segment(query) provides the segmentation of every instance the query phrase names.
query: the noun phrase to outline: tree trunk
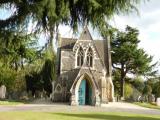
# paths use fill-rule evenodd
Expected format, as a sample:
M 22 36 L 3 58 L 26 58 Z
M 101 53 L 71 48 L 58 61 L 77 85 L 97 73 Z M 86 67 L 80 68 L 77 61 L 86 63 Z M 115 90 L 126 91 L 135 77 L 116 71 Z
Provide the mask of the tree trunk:
M 122 77 L 120 83 L 120 95 L 123 100 L 124 98 L 124 88 L 125 82 L 124 77 Z
M 125 77 L 124 68 L 122 64 L 121 74 L 120 85 L 120 93 L 121 99 L 124 99 L 124 91 L 125 81 Z
M 15 70 L 18 71 L 18 64 L 15 60 Z
M 54 35 L 53 31 L 50 31 L 50 37 L 48 43 L 48 48 L 46 49 L 49 49 L 54 55 L 54 48 L 53 43 Z
M 24 64 L 22 56 L 21 59 L 21 69 L 24 69 Z
M 157 102 L 157 98 L 158 98 L 155 94 L 155 102 Z

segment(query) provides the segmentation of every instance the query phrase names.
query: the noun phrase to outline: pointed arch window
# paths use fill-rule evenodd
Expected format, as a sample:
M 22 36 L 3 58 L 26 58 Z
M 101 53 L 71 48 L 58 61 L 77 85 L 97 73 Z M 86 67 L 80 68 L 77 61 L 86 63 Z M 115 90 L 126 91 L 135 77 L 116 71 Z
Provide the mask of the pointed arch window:
M 87 54 L 87 64 L 89 67 L 93 67 L 93 52 L 91 48 L 89 48 Z
M 77 66 L 82 66 L 84 61 L 84 52 L 81 46 L 78 51 L 77 58 Z

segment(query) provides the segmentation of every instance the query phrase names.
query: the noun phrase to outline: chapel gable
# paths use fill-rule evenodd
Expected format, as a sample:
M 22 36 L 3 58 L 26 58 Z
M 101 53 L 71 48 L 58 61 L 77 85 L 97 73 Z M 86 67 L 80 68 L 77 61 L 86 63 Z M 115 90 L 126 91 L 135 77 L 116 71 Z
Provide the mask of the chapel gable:
M 89 27 L 85 27 L 82 32 L 79 38 L 79 40 L 93 40 L 88 28 Z

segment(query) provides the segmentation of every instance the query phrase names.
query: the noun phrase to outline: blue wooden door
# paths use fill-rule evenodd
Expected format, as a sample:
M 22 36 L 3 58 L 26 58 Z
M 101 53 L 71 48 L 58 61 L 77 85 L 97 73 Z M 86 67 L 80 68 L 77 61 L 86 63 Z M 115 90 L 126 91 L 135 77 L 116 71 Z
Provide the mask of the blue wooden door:
M 85 101 L 86 93 L 86 80 L 82 80 L 80 85 L 78 93 L 79 99 L 79 105 L 85 105 Z
M 90 85 L 89 87 L 89 99 L 88 97 L 89 101 L 90 102 L 88 102 L 90 106 L 92 103 L 92 89 Z
M 92 88 L 89 82 L 87 80 L 86 82 L 86 103 L 84 104 L 88 105 L 92 105 Z

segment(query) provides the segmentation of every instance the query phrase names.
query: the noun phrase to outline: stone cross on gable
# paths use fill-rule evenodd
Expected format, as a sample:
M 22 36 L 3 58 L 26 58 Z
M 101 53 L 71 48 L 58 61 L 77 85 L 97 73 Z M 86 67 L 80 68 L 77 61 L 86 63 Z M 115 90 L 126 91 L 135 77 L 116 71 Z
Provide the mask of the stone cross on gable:
M 93 40 L 91 35 L 87 26 L 85 26 L 80 36 L 79 40 Z

